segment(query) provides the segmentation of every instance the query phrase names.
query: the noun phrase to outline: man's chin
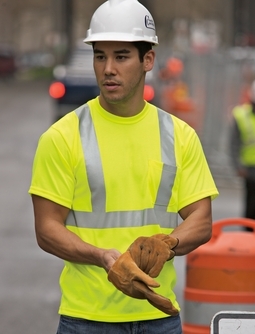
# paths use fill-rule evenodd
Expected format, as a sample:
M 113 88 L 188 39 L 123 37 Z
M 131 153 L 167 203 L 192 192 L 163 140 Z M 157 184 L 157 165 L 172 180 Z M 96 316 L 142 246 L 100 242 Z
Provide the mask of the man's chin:
M 110 95 L 110 97 L 108 93 L 107 95 L 103 94 L 103 98 L 106 102 L 106 103 L 115 105 L 120 103 L 124 102 L 125 99 L 123 97 Z

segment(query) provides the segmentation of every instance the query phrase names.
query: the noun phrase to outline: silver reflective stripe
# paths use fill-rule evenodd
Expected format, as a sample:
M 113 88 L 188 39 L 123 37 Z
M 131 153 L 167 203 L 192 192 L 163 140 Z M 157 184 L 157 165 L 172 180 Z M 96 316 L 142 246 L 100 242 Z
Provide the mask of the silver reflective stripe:
M 173 166 L 176 166 L 175 152 L 174 149 L 174 127 L 172 119 L 167 113 L 162 111 L 163 110 L 158 109 L 158 115 L 160 131 L 161 147 L 162 157 L 162 161 L 166 164 Z
M 143 225 L 159 225 L 166 228 L 175 228 L 178 223 L 178 214 L 167 212 L 167 206 L 170 199 L 176 172 L 176 166 L 174 150 L 174 132 L 172 118 L 167 114 L 158 110 L 158 115 L 160 131 L 162 161 L 164 162 L 161 180 L 158 191 L 155 207 L 150 209 L 131 211 L 109 212 L 105 212 L 106 202 L 106 194 L 102 164 L 94 126 L 88 105 L 87 104 L 77 109 L 76 113 L 79 119 L 80 129 L 80 133 L 88 178 L 89 185 L 92 196 L 92 208 L 93 212 L 85 212 L 71 211 L 65 224 L 71 226 L 95 228 L 130 227 L 135 227 Z
M 155 204 L 163 207 L 161 208 L 167 210 L 163 206 L 167 206 L 171 197 L 173 184 L 174 182 L 176 171 L 176 162 L 174 148 L 174 129 L 172 119 L 169 115 L 159 109 L 158 110 L 158 115 L 160 132 L 161 152 L 162 160 L 164 164 L 160 183 Z
M 176 227 L 178 217 L 177 213 L 168 213 L 161 210 L 157 212 L 157 209 L 146 209 L 144 210 L 129 211 L 113 212 L 107 212 L 101 211 L 92 212 L 70 211 L 67 221 L 66 225 L 71 226 L 91 228 L 103 228 L 124 227 L 138 227 L 142 225 L 159 225 L 164 228 L 172 228 Z
M 100 156 L 99 149 L 94 126 L 89 109 L 88 105 L 86 104 L 76 110 L 79 119 L 80 133 L 83 149 L 85 160 L 86 167 L 90 189 L 92 194 L 92 206 L 94 211 L 102 210 L 105 211 L 106 196 L 105 187 L 101 185 L 104 184 L 104 179 L 102 165 Z

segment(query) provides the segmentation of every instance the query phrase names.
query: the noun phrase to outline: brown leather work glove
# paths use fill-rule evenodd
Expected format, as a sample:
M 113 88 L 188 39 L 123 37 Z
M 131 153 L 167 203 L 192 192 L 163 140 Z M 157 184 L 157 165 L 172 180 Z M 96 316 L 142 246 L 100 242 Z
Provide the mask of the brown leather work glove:
M 138 267 L 130 255 L 130 252 L 127 251 L 120 256 L 113 265 L 110 269 L 108 273 L 108 279 L 117 289 L 121 291 L 125 294 L 131 297 L 139 299 L 145 299 L 144 294 L 135 288 L 132 281 L 138 281 L 142 283 L 147 287 L 158 287 L 161 285 L 152 278 L 146 274 L 140 269 Z
M 129 250 L 120 256 L 116 261 L 109 271 L 108 275 L 108 279 L 117 289 L 121 291 L 125 294 L 131 297 L 138 299 L 147 299 L 149 303 L 163 312 L 170 315 L 177 315 L 178 311 L 172 304 L 170 300 L 156 293 L 148 287 L 153 287 L 155 288 L 160 286 L 160 284 L 146 274 L 136 265 L 131 256 Z
M 175 255 L 174 248 L 178 245 L 179 241 L 178 239 L 166 234 L 157 234 L 150 237 L 139 237 L 132 243 L 128 249 L 130 252 L 131 256 L 140 269 L 150 276 L 153 277 L 157 277 L 161 271 L 166 261 L 172 259 Z
M 163 296 L 154 292 L 153 290 L 149 288 L 141 282 L 137 281 L 133 281 L 133 286 L 138 290 L 143 293 L 146 298 L 151 305 L 157 308 L 163 312 L 169 315 L 174 316 L 178 314 L 179 312 L 173 305 L 171 301 Z

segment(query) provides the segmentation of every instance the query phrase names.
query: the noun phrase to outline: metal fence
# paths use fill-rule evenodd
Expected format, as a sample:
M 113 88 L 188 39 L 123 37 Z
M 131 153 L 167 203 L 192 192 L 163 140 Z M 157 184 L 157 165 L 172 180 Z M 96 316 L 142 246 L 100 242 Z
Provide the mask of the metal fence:
M 196 111 L 192 115 L 195 126 L 200 138 L 210 166 L 215 178 L 218 179 L 221 184 L 230 183 L 235 186 L 239 186 L 240 182 L 236 177 L 230 162 L 229 153 L 229 132 L 232 119 L 232 110 L 234 106 L 243 102 L 245 93 L 250 84 L 255 78 L 255 50 L 251 48 L 235 48 L 207 54 L 199 54 L 190 53 L 184 56 L 185 72 L 184 74 L 185 80 L 188 85 L 191 97 L 195 100 L 196 106 Z

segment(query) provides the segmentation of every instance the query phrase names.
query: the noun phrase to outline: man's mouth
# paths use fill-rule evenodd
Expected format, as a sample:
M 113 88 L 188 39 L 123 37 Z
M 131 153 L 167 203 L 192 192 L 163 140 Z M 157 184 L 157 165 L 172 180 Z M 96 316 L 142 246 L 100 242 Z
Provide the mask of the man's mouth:
M 120 86 L 120 84 L 114 81 L 105 81 L 103 84 L 103 85 L 108 91 L 112 91 L 116 89 Z

